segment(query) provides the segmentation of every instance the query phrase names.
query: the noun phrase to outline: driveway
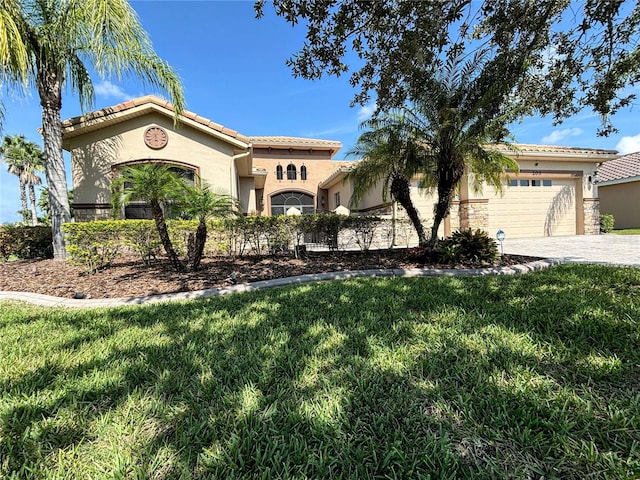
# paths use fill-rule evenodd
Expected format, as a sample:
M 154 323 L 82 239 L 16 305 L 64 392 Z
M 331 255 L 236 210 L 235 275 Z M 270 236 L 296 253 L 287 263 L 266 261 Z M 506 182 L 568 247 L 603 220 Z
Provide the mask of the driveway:
M 516 254 L 561 259 L 566 262 L 640 266 L 640 235 L 626 235 L 602 234 L 600 235 L 587 235 L 552 237 L 513 239 L 505 238 L 504 243 L 504 253 Z

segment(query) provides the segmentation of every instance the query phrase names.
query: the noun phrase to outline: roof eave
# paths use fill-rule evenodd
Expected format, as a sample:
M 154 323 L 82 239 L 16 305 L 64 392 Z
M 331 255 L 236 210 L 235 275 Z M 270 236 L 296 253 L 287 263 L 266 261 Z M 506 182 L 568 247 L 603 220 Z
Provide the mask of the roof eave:
M 139 105 L 131 106 L 120 110 L 109 108 L 71 119 L 62 122 L 64 144 L 68 144 L 68 140 L 102 128 L 106 126 L 115 125 L 152 112 L 158 113 L 172 119 L 174 115 L 173 109 L 160 105 L 153 101 L 148 101 Z M 209 120 L 199 117 L 191 112 L 186 111 L 178 117 L 180 125 L 186 125 L 221 140 L 243 150 L 250 148 L 251 144 L 249 138 Z
M 596 185 L 599 187 L 614 185 L 621 184 L 636 182 L 640 182 L 640 175 L 636 176 L 630 177 L 625 178 L 613 179 L 605 181 L 596 181 Z

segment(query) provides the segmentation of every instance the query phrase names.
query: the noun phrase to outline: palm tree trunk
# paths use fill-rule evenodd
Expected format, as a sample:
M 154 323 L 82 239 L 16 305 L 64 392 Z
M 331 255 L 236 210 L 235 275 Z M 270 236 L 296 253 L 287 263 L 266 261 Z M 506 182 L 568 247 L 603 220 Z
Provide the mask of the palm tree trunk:
M 70 220 L 70 209 L 68 200 L 66 174 L 62 150 L 62 128 L 61 124 L 62 92 L 62 80 L 55 71 L 51 71 L 43 65 L 39 65 L 37 76 L 37 83 L 42 109 L 42 128 L 44 144 L 45 172 L 48 184 L 54 255 L 55 260 L 65 260 L 67 255 L 62 225 Z
M 440 225 L 449 213 L 452 199 L 456 187 L 461 180 L 464 172 L 464 163 L 457 162 L 454 158 L 447 162 L 443 162 L 446 166 L 443 170 L 439 172 L 438 189 L 438 200 L 434 208 L 434 220 L 428 245 L 430 248 L 434 248 L 438 241 L 438 230 Z
M 200 266 L 203 255 L 207 234 L 206 221 L 200 221 L 196 231 L 195 238 L 191 236 L 189 238 L 189 244 L 188 248 L 189 252 L 189 263 L 188 268 L 191 272 L 197 270 Z
M 160 205 L 157 201 L 151 202 L 151 208 L 155 223 L 161 242 L 168 257 L 173 267 L 177 272 L 181 272 L 184 268 L 173 246 L 170 238 L 162 209 Z
M 438 188 L 438 200 L 434 208 L 434 220 L 431 231 L 431 235 L 428 244 L 429 248 L 434 248 L 438 241 L 438 230 L 440 225 L 449 213 L 453 189 L 450 187 L 446 189 L 442 189 Z
M 26 188 L 26 182 L 21 174 L 19 179 L 20 183 L 20 188 L 21 210 L 21 214 L 25 223 L 26 223 L 28 208 Z
M 38 223 L 37 213 L 36 206 L 36 199 L 35 188 L 33 184 L 29 182 L 28 186 L 29 190 L 29 196 L 31 205 L 31 209 L 32 225 L 37 227 Z
M 424 232 L 424 228 L 420 220 L 418 212 L 413 204 L 410 195 L 409 181 L 404 176 L 394 176 L 391 184 L 390 191 L 393 198 L 399 202 L 405 210 L 417 233 L 420 247 L 426 245 L 426 237 Z

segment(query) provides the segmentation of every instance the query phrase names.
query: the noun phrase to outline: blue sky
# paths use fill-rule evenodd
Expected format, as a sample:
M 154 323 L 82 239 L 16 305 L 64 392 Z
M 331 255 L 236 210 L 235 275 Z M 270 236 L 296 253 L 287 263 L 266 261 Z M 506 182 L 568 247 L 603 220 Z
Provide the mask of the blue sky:
M 314 81 L 293 78 L 284 61 L 303 44 L 305 29 L 292 27 L 282 19 L 275 16 L 267 5 L 264 18 L 256 21 L 252 1 L 177 1 L 139 0 L 130 2 L 152 39 L 156 52 L 173 66 L 183 81 L 187 109 L 246 135 L 287 135 L 339 140 L 344 146 L 335 158 L 341 159 L 356 140 L 360 122 L 368 117 L 375 105 L 349 107 L 354 93 L 346 75 L 339 78 L 329 77 Z M 516 142 L 613 149 L 626 153 L 640 150 L 640 123 L 634 119 L 637 111 L 630 109 L 617 115 L 614 121 L 620 132 L 607 138 L 596 137 L 599 118 L 587 110 L 555 127 L 549 119 L 531 118 L 513 127 Z M 42 144 L 37 128 L 41 125 L 39 100 L 35 91 L 26 98 L 12 96 L 3 90 L 6 113 L 2 134 L 22 134 L 32 141 Z M 96 94 L 95 109 L 114 105 L 122 101 L 154 92 L 131 79 L 94 79 Z M 0 170 L 0 223 L 17 221 L 19 207 L 18 180 L 2 166 Z M 63 100 L 62 119 L 82 114 L 77 99 L 68 91 Z

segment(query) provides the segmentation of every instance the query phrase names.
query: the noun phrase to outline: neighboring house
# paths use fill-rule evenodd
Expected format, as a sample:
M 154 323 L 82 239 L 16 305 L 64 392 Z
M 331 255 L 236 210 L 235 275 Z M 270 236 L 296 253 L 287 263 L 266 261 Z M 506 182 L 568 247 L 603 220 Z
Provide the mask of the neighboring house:
M 296 210 L 304 213 L 332 211 L 349 205 L 351 185 L 342 181 L 350 163 L 335 161 L 334 157 L 342 145 L 335 141 L 279 136 L 246 136 L 187 111 L 183 112 L 178 127 L 174 127 L 172 105 L 154 96 L 146 96 L 63 122 L 63 147 L 71 152 L 75 216 L 77 220 L 103 219 L 111 216 L 111 179 L 125 166 L 139 163 L 156 162 L 169 164 L 191 181 L 201 178 L 217 190 L 223 190 L 238 198 L 245 214 L 267 215 L 282 214 Z M 482 228 L 492 233 L 502 228 L 509 238 L 552 235 L 590 234 L 599 232 L 599 211 L 597 190 L 591 183 L 598 165 L 617 156 L 615 151 L 528 145 L 520 145 L 516 156 L 521 168 L 520 175 L 505 180 L 505 196 L 496 195 L 488 186 L 480 193 L 475 193 L 468 178 L 464 179 L 457 199 L 441 230 L 442 236 L 460 228 Z M 391 205 L 382 201 L 381 192 L 374 190 L 352 209 L 352 213 L 391 213 Z M 431 221 L 434 197 L 423 195 L 415 185 L 412 189 L 416 204 L 427 227 Z M 127 218 L 137 218 L 146 214 L 141 205 L 131 204 L 122 213 Z
M 598 168 L 597 177 L 597 184 L 600 201 L 600 209 L 601 213 L 614 215 L 615 228 L 640 228 L 640 151 L 605 162 Z

